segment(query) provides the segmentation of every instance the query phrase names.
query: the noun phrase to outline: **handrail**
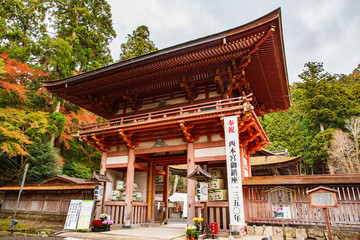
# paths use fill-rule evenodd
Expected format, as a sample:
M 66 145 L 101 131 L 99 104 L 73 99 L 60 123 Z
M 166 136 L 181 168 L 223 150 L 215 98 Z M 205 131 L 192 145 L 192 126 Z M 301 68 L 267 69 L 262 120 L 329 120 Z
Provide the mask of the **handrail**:
M 199 113 L 211 110 L 223 110 L 232 107 L 240 105 L 243 103 L 251 101 L 250 95 L 243 97 L 239 97 L 214 101 L 203 103 L 184 106 L 168 109 L 151 112 L 127 116 L 106 121 L 97 123 L 91 123 L 80 126 L 80 131 L 94 130 L 98 129 L 107 128 L 115 126 L 119 127 L 120 126 L 134 123 L 145 122 L 153 120 L 156 120 L 178 116 L 184 116 L 190 114 Z

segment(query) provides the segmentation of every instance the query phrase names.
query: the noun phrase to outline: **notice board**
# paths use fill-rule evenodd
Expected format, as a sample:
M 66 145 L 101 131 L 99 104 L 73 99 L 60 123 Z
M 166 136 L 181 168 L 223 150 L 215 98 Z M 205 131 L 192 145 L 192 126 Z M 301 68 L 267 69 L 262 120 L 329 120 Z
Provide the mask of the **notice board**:
M 94 200 L 82 200 L 82 204 L 81 209 L 79 216 L 77 227 L 77 229 L 81 230 L 82 229 L 89 229 L 90 221 L 91 223 L 91 218 L 93 210 L 94 204 Z
M 85 229 L 89 229 L 90 222 L 94 207 L 94 201 L 92 200 L 71 200 L 66 220 L 64 225 L 64 229 L 66 230 Z
M 78 222 L 78 219 L 80 212 L 82 204 L 82 200 L 71 200 L 66 220 L 64 225 L 64 229 L 69 230 L 75 230 Z

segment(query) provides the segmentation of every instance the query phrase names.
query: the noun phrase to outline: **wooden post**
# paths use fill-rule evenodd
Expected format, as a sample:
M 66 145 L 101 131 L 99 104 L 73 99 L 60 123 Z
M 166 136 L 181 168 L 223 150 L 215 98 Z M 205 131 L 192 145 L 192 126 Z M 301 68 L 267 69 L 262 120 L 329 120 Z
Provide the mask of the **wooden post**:
M 163 171 L 164 169 L 165 173 L 163 180 L 163 200 L 165 209 L 163 217 L 163 221 L 166 223 L 167 223 L 168 217 L 168 205 L 169 183 L 169 166 L 167 165 L 165 165 Z
M 153 162 L 149 162 L 148 165 L 148 173 L 147 180 L 148 178 L 147 185 L 147 218 L 147 222 L 150 223 L 151 221 L 151 212 L 152 204 L 151 206 L 152 198 L 152 186 L 153 186 L 151 181 L 153 177 L 152 178 L 153 170 Z
M 22 191 L 25 181 L 26 176 L 28 169 L 29 164 L 27 163 L 25 166 L 24 172 L 22 180 L 20 189 L 17 201 L 15 206 L 13 218 L 15 218 L 19 204 Z
M 324 217 L 326 225 L 327 230 L 328 240 L 332 240 L 332 238 L 330 226 L 328 212 L 327 208 L 323 208 Z
M 150 182 L 152 186 L 151 191 L 151 203 L 150 201 L 151 209 L 151 215 L 150 219 L 151 219 L 150 223 L 154 223 L 155 221 L 155 189 L 156 171 L 156 164 L 154 163 L 151 170 L 152 172 L 152 177 L 151 182 Z
M 101 202 L 101 214 L 104 213 L 105 207 L 106 194 L 106 190 L 107 182 L 103 182 L 103 194 Z M 104 171 L 104 175 L 106 176 L 106 171 Z M 111 217 L 114 219 L 114 216 Z M 96 209 L 96 204 L 95 207 Z
M 187 179 L 187 205 L 188 203 L 187 210 L 187 223 L 188 225 L 192 225 L 192 220 L 195 216 L 195 193 L 196 181 L 191 179 Z M 194 147 L 194 143 L 187 143 L 187 173 L 188 175 L 194 171 L 195 170 Z
M 107 153 L 108 152 L 102 152 L 102 155 L 100 169 L 100 174 L 104 175 L 104 174 L 106 170 Z
M 125 205 L 124 224 L 124 228 L 131 228 L 132 208 L 132 198 L 133 192 L 134 174 L 134 170 L 135 154 L 134 149 L 130 148 L 128 152 L 127 177 L 126 175 L 126 190 Z

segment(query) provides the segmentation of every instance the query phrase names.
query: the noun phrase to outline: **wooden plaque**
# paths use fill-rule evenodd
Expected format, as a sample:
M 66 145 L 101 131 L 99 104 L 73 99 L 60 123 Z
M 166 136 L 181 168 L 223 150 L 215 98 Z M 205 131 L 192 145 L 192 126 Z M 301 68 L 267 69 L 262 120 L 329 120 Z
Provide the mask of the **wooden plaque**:
M 320 187 L 307 191 L 308 194 L 310 194 L 311 207 L 316 208 L 337 208 L 338 206 L 336 194 L 338 191 L 336 190 L 324 187 Z
M 282 187 L 275 187 L 268 190 L 267 189 L 268 195 L 268 201 L 273 205 L 291 205 L 292 203 L 292 194 L 293 190 L 291 189 L 286 188 Z

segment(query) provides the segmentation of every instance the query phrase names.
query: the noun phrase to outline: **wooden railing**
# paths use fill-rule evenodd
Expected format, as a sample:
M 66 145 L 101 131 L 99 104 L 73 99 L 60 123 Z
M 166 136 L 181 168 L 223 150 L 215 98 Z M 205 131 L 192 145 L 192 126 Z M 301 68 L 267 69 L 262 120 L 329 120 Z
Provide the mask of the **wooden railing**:
M 339 226 L 344 227 L 360 227 L 360 187 L 355 185 L 353 186 L 327 186 L 329 187 L 338 190 L 337 198 L 338 200 L 338 208 L 329 208 L 329 218 L 333 227 Z M 302 225 L 325 225 L 325 223 L 322 209 L 310 207 L 310 199 L 306 191 L 307 191 L 315 187 L 299 186 L 288 187 L 288 188 L 293 189 L 293 203 L 290 207 L 291 218 L 286 220 L 287 224 Z M 273 218 L 273 214 L 272 207 L 268 200 L 268 196 L 266 190 L 270 188 L 260 186 L 258 187 L 250 187 L 244 188 L 244 200 L 247 204 L 246 218 L 248 223 L 272 223 L 270 224 L 281 223 L 281 219 L 277 219 Z
M 149 122 L 153 123 L 157 121 L 163 121 L 168 118 L 171 119 L 178 118 L 186 116 L 191 116 L 203 114 L 208 113 L 216 113 L 227 110 L 234 110 L 239 108 L 245 102 L 251 101 L 250 95 L 245 98 L 241 97 L 221 100 L 185 106 L 163 110 L 146 113 L 127 116 L 98 123 L 92 123 L 80 126 L 80 132 L 95 131 L 105 129 L 119 128 L 120 127 L 135 124 L 140 124 Z
M 219 231 L 221 232 L 225 232 L 229 231 L 229 209 L 228 211 L 229 206 L 228 202 L 209 202 L 207 203 L 208 211 L 208 219 L 207 224 L 214 223 L 218 223 Z M 204 204 L 200 203 L 196 203 L 195 206 L 195 217 L 200 217 L 200 216 L 204 218 L 205 214 L 204 209 Z
M 105 203 L 104 212 L 101 212 L 101 205 L 99 204 L 97 205 L 96 214 L 96 219 L 99 219 L 100 214 L 105 213 L 109 215 L 110 215 L 110 219 L 114 221 L 114 226 L 116 227 L 123 226 L 124 222 L 125 207 L 125 203 L 124 202 L 116 201 L 106 201 Z M 131 224 L 133 225 L 137 225 L 146 223 L 147 203 L 145 202 L 133 202 L 132 205 L 132 213 Z
M 147 202 L 133 202 L 132 205 L 132 215 L 131 224 L 143 224 L 147 222 Z
M 101 205 L 99 204 L 97 205 L 96 214 L 96 218 L 94 219 L 99 219 L 100 214 L 105 213 L 105 214 L 110 215 L 110 219 L 114 221 L 114 225 L 112 225 L 116 227 L 120 226 L 123 226 L 124 222 L 125 203 L 124 202 L 114 201 L 106 201 L 105 204 L 104 208 L 104 212 L 101 212 Z

